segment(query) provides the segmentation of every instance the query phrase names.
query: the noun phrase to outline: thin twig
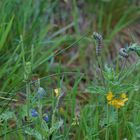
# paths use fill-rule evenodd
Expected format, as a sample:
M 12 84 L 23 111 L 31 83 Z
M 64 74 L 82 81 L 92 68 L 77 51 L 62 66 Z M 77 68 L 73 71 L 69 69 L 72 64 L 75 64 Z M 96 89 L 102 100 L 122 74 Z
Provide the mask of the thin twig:
M 13 101 L 17 102 L 19 100 L 8 98 L 7 98 L 0 96 L 0 99 Z

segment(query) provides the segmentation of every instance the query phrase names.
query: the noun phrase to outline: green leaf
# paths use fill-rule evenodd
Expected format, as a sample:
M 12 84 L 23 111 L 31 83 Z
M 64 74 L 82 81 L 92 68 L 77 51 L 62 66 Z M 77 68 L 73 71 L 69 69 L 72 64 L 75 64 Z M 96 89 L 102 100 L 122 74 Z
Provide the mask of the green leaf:
M 54 131 L 58 130 L 63 124 L 63 120 L 61 120 L 57 122 L 50 128 L 50 130 L 49 134 L 51 135 Z
M 11 29 L 14 17 L 12 17 L 5 30 L 5 31 L 0 38 L 0 52 L 4 46 L 5 43 L 9 33 Z
M 105 94 L 106 92 L 105 88 L 100 86 L 90 86 L 86 89 L 86 93 L 87 92 L 95 94 Z
M 13 118 L 15 116 L 14 112 L 8 111 L 5 112 L 0 115 L 0 120 L 5 121 L 6 121 Z
M 25 129 L 25 133 L 31 136 L 33 136 L 38 140 L 43 140 L 42 135 L 36 130 L 29 127 L 26 127 Z

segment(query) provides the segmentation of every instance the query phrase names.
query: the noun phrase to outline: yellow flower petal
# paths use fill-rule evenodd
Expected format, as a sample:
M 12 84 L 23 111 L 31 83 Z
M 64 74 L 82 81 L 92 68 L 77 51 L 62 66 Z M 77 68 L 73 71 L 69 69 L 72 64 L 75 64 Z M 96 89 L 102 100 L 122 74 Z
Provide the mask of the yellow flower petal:
M 124 106 L 124 101 L 119 99 L 114 99 L 111 101 L 107 103 L 113 106 L 116 108 L 120 108 L 120 107 Z
M 117 105 L 124 106 L 124 101 L 119 99 L 117 99 Z
M 106 95 L 108 96 L 106 97 L 108 101 L 111 101 L 112 100 L 114 96 L 113 96 L 112 92 L 110 92 Z
M 121 99 L 122 97 L 123 99 L 127 97 L 126 94 L 127 93 L 122 93 L 121 95 Z
M 113 106 L 117 104 L 117 99 L 113 99 L 115 100 L 110 101 L 110 104 Z
M 124 98 L 126 99 L 123 99 L 123 103 L 124 102 L 128 101 L 128 98 Z
M 56 88 L 55 90 L 54 88 L 55 95 L 57 98 L 60 94 L 60 88 Z

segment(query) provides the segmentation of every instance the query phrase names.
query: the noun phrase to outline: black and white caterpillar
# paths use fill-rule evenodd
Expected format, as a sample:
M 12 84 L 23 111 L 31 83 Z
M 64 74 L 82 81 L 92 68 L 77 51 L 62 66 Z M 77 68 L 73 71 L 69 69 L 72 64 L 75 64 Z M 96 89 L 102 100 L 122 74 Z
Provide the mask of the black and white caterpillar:
M 123 48 L 122 47 L 119 51 L 119 55 L 125 58 L 128 58 L 129 57 L 129 53 L 134 52 L 139 56 L 140 56 L 140 48 L 139 44 L 135 43 L 131 44 L 130 46 Z
M 125 48 L 121 48 L 119 51 L 119 55 L 125 58 L 128 58 L 129 57 L 128 50 Z
M 98 34 L 100 33 L 94 32 L 93 31 L 93 36 L 97 43 L 96 48 L 96 54 L 99 55 L 101 54 L 101 50 L 103 46 L 103 39 L 102 35 Z

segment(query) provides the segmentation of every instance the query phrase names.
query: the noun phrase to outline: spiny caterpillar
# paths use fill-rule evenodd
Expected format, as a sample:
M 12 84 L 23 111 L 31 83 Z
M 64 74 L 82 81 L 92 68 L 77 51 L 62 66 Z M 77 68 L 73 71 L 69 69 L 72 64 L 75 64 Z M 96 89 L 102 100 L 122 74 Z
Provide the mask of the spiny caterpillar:
M 127 58 L 129 57 L 129 55 L 126 48 L 121 48 L 119 51 L 119 55 L 124 57 Z
M 97 41 L 96 50 L 96 54 L 99 55 L 100 55 L 102 47 L 103 47 L 103 40 L 102 35 L 98 34 L 100 33 L 94 32 L 93 31 L 93 36 L 96 41 Z
M 135 52 L 139 57 L 140 55 L 140 48 L 138 44 L 136 43 L 135 43 L 131 45 L 130 46 L 125 48 L 121 48 L 119 51 L 119 55 L 124 57 L 127 58 L 129 57 L 129 53 L 131 52 Z

